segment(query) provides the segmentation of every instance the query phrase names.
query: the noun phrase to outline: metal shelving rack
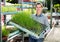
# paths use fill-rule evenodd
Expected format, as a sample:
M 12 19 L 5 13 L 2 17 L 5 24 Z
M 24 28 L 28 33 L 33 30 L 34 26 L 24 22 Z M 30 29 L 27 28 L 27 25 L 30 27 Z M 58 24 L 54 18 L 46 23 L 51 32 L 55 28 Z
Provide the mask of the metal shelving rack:
M 23 9 L 27 9 L 32 8 L 33 10 L 34 3 L 32 2 L 23 2 L 22 0 L 18 0 L 18 4 L 22 4 L 20 8 L 20 6 L 15 7 L 18 8 L 22 9 L 20 11 L 24 11 L 23 10 Z M 7 15 L 14 14 L 18 12 L 20 12 L 18 11 L 10 12 L 6 11 L 8 12 L 2 12 L 3 15 Z M 31 7 L 23 7 L 23 4 L 28 4 L 26 5 L 30 4 L 33 6 Z M 4 1 L 4 6 L 7 6 L 5 4 L 7 3 Z M 22 2 L 21 3 L 21 1 L 22 1 Z M 33 13 L 32 12 L 32 14 L 33 14 Z
M 23 11 L 23 9 L 28 7 L 23 7 L 23 4 L 34 4 L 32 2 L 23 2 L 23 0 L 18 0 L 18 4 L 22 4 L 21 10 Z M 16 12 L 4 12 L 4 13 L 1 12 L 5 16 L 4 18 L 6 18 L 6 15 L 11 15 L 16 13 L 20 11 L 16 11 Z M 12 34 L 14 35 L 14 36 L 11 36 L 11 34 L 10 35 L 11 37 L 7 39 L 9 40 L 15 37 L 14 36 L 17 36 L 17 34 L 16 33 L 18 33 L 19 36 L 19 32 L 17 32 L 15 31 L 16 33 L 13 32 Z M 24 42 L 24 32 L 22 32 L 22 34 L 20 34 L 20 35 L 22 35 L 22 42 Z M 3 1 L 4 2 L 4 6 L 6 6 L 6 0 Z M 34 6 L 32 5 L 32 6 Z M 6 24 L 6 23 L 4 22 Z M 19 6 L 20 7 L 20 6 Z M 30 8 L 30 7 L 29 7 Z M 32 8 L 32 7 L 31 7 Z M 13 33 L 14 33 L 14 34 Z M 16 35 L 15 34 L 16 34 Z
M 10 34 L 10 36 L 8 36 L 8 40 L 7 41 L 8 42 L 8 40 L 13 39 L 15 37 L 19 35 L 20 35 L 20 32 L 15 31 L 15 33 L 14 32 L 12 33 L 13 35 Z M 5 12 L 3 13 L 1 12 L 5 17 L 4 18 L 6 18 L 6 15 L 10 15 L 11 14 L 11 15 L 17 13 L 18 11 L 17 12 Z M 4 0 L 4 7 L 6 5 L 6 0 Z M 24 42 L 24 37 L 22 33 L 22 40 Z M 4 23 L 6 22 L 4 19 L 5 22 Z M 10 36 L 12 36 L 10 37 Z M 13 33 L 14 33 L 14 34 Z M 17 34 L 18 33 L 18 34 Z

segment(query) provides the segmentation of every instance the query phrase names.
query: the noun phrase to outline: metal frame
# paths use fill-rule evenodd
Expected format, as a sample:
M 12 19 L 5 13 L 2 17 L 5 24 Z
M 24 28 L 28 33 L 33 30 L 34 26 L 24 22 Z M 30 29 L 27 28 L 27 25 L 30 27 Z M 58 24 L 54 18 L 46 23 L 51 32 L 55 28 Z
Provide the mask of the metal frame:
M 50 28 L 52 28 L 52 12 L 53 4 L 53 0 L 51 0 L 51 8 L 50 6 L 51 10 L 50 8 L 51 16 L 51 18 L 50 21 L 51 19 L 50 24 Z
M 22 42 L 24 42 L 24 33 L 22 31 Z M 13 12 L 9 12 L 7 13 L 6 11 L 5 13 L 1 13 L 6 16 L 7 14 L 8 16 L 8 13 L 12 13 Z M 6 4 L 6 0 L 2 1 L 4 2 L 4 7 Z M 22 3 L 23 5 L 23 0 Z M 15 35 L 16 36 L 19 34 Z M 6 23 L 5 21 L 4 23 Z M 22 9 L 23 11 L 23 8 Z M 16 12 L 15 11 L 15 13 L 16 13 Z M 5 16 L 5 18 L 6 18 L 6 17 Z M 11 38 L 10 37 L 10 39 L 11 39 Z
M 18 30 L 14 32 L 9 34 L 8 37 L 7 41 L 8 41 L 21 34 L 19 31 L 20 30 Z
M 0 1 L 0 42 L 2 42 L 2 34 L 1 29 L 2 31 L 1 26 L 1 0 Z

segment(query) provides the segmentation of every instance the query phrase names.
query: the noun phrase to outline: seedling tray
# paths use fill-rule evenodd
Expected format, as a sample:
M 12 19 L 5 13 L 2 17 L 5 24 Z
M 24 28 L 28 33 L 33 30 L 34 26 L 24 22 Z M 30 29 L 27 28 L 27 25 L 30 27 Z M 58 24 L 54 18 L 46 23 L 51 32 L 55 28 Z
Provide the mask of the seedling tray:
M 33 36 L 37 38 L 37 39 L 40 38 L 40 34 L 47 28 L 44 29 L 41 29 L 39 33 L 38 31 L 39 34 L 37 34 L 34 32 L 32 31 L 34 30 L 29 30 L 13 22 L 9 22 L 9 24 L 13 25 L 24 32 L 28 33 L 28 34 Z

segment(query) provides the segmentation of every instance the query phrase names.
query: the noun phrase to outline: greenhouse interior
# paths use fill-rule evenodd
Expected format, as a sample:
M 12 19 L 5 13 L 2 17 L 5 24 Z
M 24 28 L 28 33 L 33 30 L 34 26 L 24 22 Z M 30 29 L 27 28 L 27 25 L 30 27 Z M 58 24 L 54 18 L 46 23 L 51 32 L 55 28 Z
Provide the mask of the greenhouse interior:
M 58 2 L 57 2 L 53 0 L 48 1 L 50 0 L 0 0 L 0 3 L 1 7 L 0 5 L 1 13 L 1 19 L 2 33 L 2 42 L 29 42 L 29 35 L 31 35 L 37 38 L 38 40 L 43 30 L 44 31 L 47 27 L 47 26 L 38 22 L 37 21 L 39 20 L 36 21 L 33 19 L 31 17 L 32 14 L 36 14 L 36 8 L 35 10 L 36 3 L 40 2 L 41 3 L 43 4 L 43 14 L 47 17 L 49 25 L 50 25 L 50 32 L 45 36 L 47 37 L 45 37 L 43 42 L 60 42 L 60 1 L 58 0 Z

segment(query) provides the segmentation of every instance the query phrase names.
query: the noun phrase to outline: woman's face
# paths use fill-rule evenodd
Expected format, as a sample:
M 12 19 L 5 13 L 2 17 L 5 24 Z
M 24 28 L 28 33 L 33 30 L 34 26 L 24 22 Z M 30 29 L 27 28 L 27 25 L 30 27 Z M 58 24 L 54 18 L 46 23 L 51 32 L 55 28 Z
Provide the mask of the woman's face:
M 42 8 L 43 8 L 40 4 L 36 6 L 36 13 L 41 13 L 42 12 Z

